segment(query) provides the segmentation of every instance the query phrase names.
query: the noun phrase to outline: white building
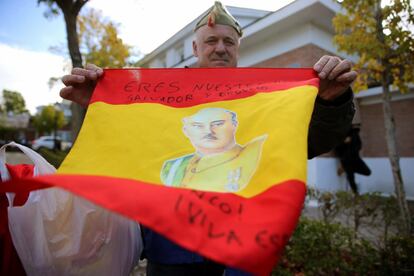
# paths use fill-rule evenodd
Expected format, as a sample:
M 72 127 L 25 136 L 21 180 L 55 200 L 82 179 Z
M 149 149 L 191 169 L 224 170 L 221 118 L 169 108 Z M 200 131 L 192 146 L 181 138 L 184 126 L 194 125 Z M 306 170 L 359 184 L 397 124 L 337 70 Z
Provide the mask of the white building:
M 241 42 L 239 66 L 244 67 L 311 67 L 323 54 L 335 54 L 355 61 L 355 57 L 346 56 L 338 52 L 332 41 L 334 30 L 331 22 L 335 14 L 340 11 L 339 5 L 330 0 L 297 0 L 284 7 L 272 12 L 245 8 L 227 7 L 234 17 L 238 19 L 243 29 L 244 35 Z M 372 176 L 366 177 L 357 175 L 356 179 L 361 192 L 379 191 L 385 193 L 393 193 L 394 189 L 391 170 L 387 156 L 381 104 L 381 90 L 376 88 L 358 93 L 356 97 L 360 111 L 360 118 L 362 126 L 361 135 L 363 142 L 362 156 L 372 170 Z M 414 200 L 414 91 L 403 95 L 397 92 L 394 93 L 392 104 L 397 125 L 397 137 L 401 160 L 402 171 L 408 197 Z M 196 59 L 192 53 L 193 29 L 196 23 L 204 14 L 195 19 L 139 62 L 142 67 L 157 67 L 178 68 L 195 65 Z M 348 189 L 345 177 L 337 175 L 338 161 L 329 154 L 308 161 L 308 185 L 322 190 L 329 190 Z

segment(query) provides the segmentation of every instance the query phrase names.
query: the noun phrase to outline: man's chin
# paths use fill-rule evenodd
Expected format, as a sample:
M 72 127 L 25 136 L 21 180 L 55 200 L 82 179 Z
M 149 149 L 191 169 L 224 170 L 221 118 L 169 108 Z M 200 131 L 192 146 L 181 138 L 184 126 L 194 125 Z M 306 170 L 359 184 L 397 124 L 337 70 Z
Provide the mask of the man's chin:
M 211 61 L 210 63 L 212 68 L 213 67 L 231 67 L 230 63 L 228 61 L 216 60 L 215 61 Z
M 213 140 L 209 141 L 204 141 L 203 145 L 206 149 L 207 148 L 213 149 L 217 147 L 217 144 L 219 144 L 217 141 Z

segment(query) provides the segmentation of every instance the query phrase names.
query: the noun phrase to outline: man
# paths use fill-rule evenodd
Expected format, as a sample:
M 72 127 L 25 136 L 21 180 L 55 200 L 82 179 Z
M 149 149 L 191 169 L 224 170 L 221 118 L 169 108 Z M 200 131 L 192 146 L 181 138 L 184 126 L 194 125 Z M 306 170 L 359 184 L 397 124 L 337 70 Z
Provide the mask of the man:
M 168 186 L 183 187 L 209 191 L 228 192 L 235 192 L 244 188 L 249 182 L 257 167 L 260 158 L 263 142 L 267 139 L 265 135 L 256 138 L 243 146 L 236 143 L 235 136 L 238 123 L 236 113 L 222 108 L 205 108 L 200 110 L 195 114 L 182 120 L 184 124 L 183 129 L 185 136 L 189 138 L 197 153 L 184 156 L 171 160 L 165 162 L 161 171 L 161 181 Z
M 318 73 L 320 80 L 320 87 L 309 129 L 308 144 L 308 157 L 310 158 L 331 150 L 334 146 L 342 141 L 350 126 L 354 111 L 352 103 L 352 91 L 348 88 L 357 76 L 356 72 L 351 70 L 351 62 L 332 56 L 323 56 L 314 66 L 314 70 Z M 220 3 L 216 2 L 206 15 L 198 22 L 195 28 L 195 39 L 193 43 L 193 52 L 197 59 L 197 67 L 236 67 L 239 56 L 239 47 L 242 29 L 235 19 L 224 9 Z M 144 229 L 144 236 L 145 245 L 144 254 L 148 260 L 147 275 L 222 275 L 224 268 L 218 264 L 213 263 L 198 255 L 188 251 L 176 245 L 149 229 Z M 102 69 L 92 65 L 87 65 L 85 69 L 79 68 L 73 68 L 71 75 L 64 76 L 62 80 L 66 87 L 61 90 L 60 95 L 64 98 L 75 102 L 86 107 L 98 79 L 103 73 Z M 232 275 L 235 271 L 228 268 L 225 275 Z
M 336 155 L 339 159 L 341 164 L 341 168 L 345 173 L 349 184 L 353 193 L 358 195 L 358 186 L 355 180 L 354 174 L 356 173 L 367 176 L 371 175 L 371 171 L 370 169 L 360 156 L 359 153 L 362 148 L 362 142 L 359 135 L 360 125 L 353 125 L 349 131 L 344 141 L 335 147 L 334 151 Z

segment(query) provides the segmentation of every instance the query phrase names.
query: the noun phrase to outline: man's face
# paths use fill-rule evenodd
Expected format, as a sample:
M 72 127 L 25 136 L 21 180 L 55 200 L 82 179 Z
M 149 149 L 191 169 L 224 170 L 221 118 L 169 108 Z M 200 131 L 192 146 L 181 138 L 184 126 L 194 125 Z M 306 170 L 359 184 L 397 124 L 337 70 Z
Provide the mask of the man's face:
M 232 114 L 221 109 L 203 109 L 194 115 L 185 119 L 183 129 L 185 134 L 190 140 L 197 151 L 203 154 L 213 154 L 223 152 L 231 148 L 235 145 L 235 138 L 236 126 L 232 119 Z
M 197 63 L 198 67 L 237 67 L 239 44 L 239 37 L 236 31 L 230 26 L 217 24 L 212 27 L 205 25 L 199 28 L 196 32 L 196 37 L 193 43 L 193 53 L 198 59 Z

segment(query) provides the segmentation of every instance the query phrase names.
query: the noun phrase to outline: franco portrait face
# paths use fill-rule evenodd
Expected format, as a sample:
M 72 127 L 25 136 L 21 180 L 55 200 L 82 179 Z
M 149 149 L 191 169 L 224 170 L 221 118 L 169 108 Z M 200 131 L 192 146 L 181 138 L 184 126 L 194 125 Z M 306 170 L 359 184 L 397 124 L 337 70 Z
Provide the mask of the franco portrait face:
M 206 155 L 219 153 L 231 149 L 236 144 L 235 139 L 235 135 L 237 127 L 237 119 L 235 113 L 222 108 L 206 108 L 199 111 L 195 114 L 189 117 L 183 119 L 184 126 L 183 127 L 184 134 L 189 138 L 196 151 Z
M 182 187 L 202 190 L 222 192 L 238 191 L 247 186 L 259 163 L 263 144 L 267 135 L 258 136 L 243 145 L 236 143 L 235 135 L 238 125 L 238 121 L 236 113 L 227 109 L 211 107 L 202 109 L 187 117 L 183 118 L 183 131 L 185 135 L 190 141 L 196 152 L 173 158 L 165 161 L 162 166 L 160 176 L 162 183 L 168 186 Z

